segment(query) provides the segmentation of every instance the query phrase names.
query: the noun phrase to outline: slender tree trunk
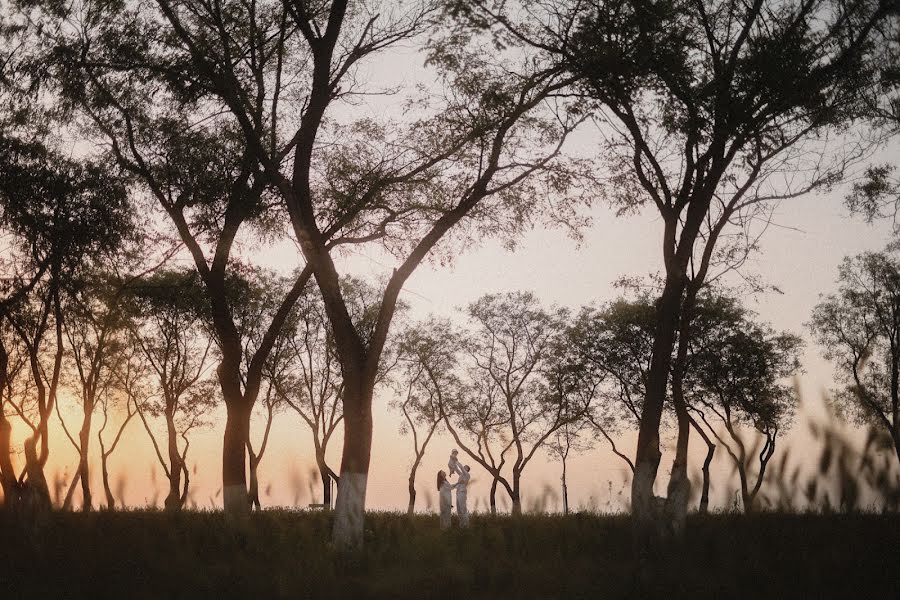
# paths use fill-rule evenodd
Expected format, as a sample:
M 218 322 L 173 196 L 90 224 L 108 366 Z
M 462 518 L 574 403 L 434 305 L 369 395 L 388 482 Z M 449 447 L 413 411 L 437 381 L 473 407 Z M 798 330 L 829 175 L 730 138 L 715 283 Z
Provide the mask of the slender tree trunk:
M 708 513 L 710 482 L 710 466 L 713 459 L 716 447 L 706 433 L 692 417 L 690 420 L 691 424 L 707 445 L 707 454 L 703 463 L 702 472 L 703 477 L 701 493 L 698 510 L 699 513 L 704 514 Z
M 251 509 L 255 508 L 255 510 L 260 511 L 261 509 L 261 504 L 259 496 L 259 487 L 258 472 L 259 458 L 252 454 L 249 457 L 249 469 L 250 473 L 249 488 L 249 501 L 251 505 Z
M 562 501 L 563 503 L 564 515 L 569 515 L 569 509 L 567 487 L 567 476 L 566 461 L 563 457 L 562 464 Z
M 414 511 L 416 496 L 415 484 L 417 471 L 422 457 L 422 454 L 417 453 L 409 474 L 408 483 L 408 488 L 409 498 L 407 514 L 411 517 L 414 513 Z
M 489 501 L 491 514 L 496 516 L 496 492 L 498 483 L 498 479 L 495 477 L 492 482 L 490 490 Z
M 105 452 L 101 454 L 101 459 L 102 481 L 106 498 L 107 506 L 108 510 L 115 510 L 115 500 L 109 484 L 108 461 L 108 456 Z
M 365 501 L 370 460 L 372 437 L 372 396 L 374 381 L 367 381 L 361 370 L 349 369 L 344 365 L 345 385 L 343 401 L 344 409 L 344 439 L 342 460 L 335 511 L 333 538 L 338 548 L 349 549 L 361 547 L 363 540 L 363 528 Z
M 76 469 L 76 471 L 71 481 L 68 489 L 62 506 L 62 510 L 66 511 L 71 510 L 74 494 L 81 477 L 81 473 L 80 469 Z
M 11 432 L 12 428 L 10 423 L 2 413 L 2 409 L 0 409 L 0 482 L 4 495 L 4 502 L 5 506 L 10 507 L 15 506 L 18 495 L 18 485 L 11 458 Z
M 323 448 L 317 444 L 315 451 L 316 453 L 316 460 L 323 488 L 322 503 L 327 509 L 332 509 L 332 483 L 331 472 L 325 460 L 325 452 Z
M 91 424 L 92 409 L 85 408 L 85 412 L 82 427 L 79 433 L 80 449 L 80 456 L 78 469 L 80 478 L 83 497 L 82 511 L 87 512 L 92 511 L 92 496 L 90 486 L 89 459 L 90 432 Z
M 666 508 L 669 525 L 674 534 L 679 535 L 683 532 L 687 514 L 687 508 L 690 495 L 691 484 L 688 475 L 688 452 L 691 420 L 684 395 L 683 384 L 691 332 L 690 327 L 692 322 L 697 290 L 692 284 L 682 306 L 682 312 L 679 322 L 679 330 L 677 356 L 672 369 L 672 397 L 677 419 L 678 428 L 675 458 L 672 467 L 667 491 Z
M 415 481 L 415 475 L 413 471 L 409 476 L 408 483 L 408 492 L 409 498 L 408 502 L 407 515 L 412 517 L 414 514 L 416 496 Z
M 169 490 L 166 498 L 164 504 L 166 511 L 173 512 L 179 511 L 182 507 L 182 500 L 181 477 L 183 469 L 182 462 L 177 443 L 177 432 L 174 422 L 174 416 L 171 409 L 167 409 L 165 416 L 167 425 L 169 469 Z

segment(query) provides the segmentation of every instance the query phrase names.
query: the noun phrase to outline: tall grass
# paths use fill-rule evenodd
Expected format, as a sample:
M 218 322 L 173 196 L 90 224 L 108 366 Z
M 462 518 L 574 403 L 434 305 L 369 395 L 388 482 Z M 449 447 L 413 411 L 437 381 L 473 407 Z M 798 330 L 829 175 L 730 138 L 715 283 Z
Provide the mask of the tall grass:
M 477 515 L 468 530 L 440 531 L 437 517 L 378 513 L 367 515 L 364 549 L 356 554 L 336 554 L 328 545 L 331 515 L 322 512 L 270 511 L 254 514 L 245 530 L 227 528 L 220 512 L 189 512 L 175 515 L 149 510 L 82 514 L 53 512 L 39 529 L 26 528 L 12 514 L 0 513 L 0 594 L 4 598 L 411 598 L 822 598 L 895 597 L 900 584 L 895 555 L 900 545 L 900 518 L 894 514 L 780 514 L 691 516 L 686 536 L 660 566 L 652 581 L 639 583 L 632 551 L 629 517 L 596 515 L 500 517 Z

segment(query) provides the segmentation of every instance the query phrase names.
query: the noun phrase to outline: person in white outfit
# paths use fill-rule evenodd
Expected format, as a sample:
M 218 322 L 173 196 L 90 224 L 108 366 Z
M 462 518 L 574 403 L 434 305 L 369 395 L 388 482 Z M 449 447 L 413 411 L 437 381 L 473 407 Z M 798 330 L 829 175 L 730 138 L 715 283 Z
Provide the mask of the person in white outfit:
M 437 473 L 437 487 L 439 492 L 440 524 L 441 529 L 446 529 L 450 527 L 451 523 L 451 515 L 452 507 L 451 494 L 456 485 L 450 483 L 447 479 L 447 474 L 442 470 Z
M 460 527 L 467 527 L 469 523 L 469 515 L 467 507 L 467 486 L 470 479 L 470 466 L 458 464 L 457 471 L 459 478 L 455 485 L 456 491 L 457 512 L 459 520 Z

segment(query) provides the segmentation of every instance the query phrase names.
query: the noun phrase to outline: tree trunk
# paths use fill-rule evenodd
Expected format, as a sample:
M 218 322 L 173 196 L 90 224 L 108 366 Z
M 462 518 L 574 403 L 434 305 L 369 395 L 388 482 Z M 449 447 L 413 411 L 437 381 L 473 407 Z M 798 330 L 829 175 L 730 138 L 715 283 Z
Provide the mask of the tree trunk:
M 409 497 L 407 513 L 408 516 L 413 516 L 414 512 L 415 502 L 416 496 L 415 481 L 415 477 L 414 473 L 411 473 L 408 480 L 408 493 Z
M 415 502 L 416 496 L 416 492 L 415 485 L 417 470 L 423 455 L 417 452 L 414 462 L 411 468 L 408 480 L 408 486 L 409 500 L 407 514 L 411 517 L 414 513 Z M 424 446 L 423 451 L 424 453 Z
M 24 442 L 26 466 L 27 481 L 33 504 L 36 509 L 43 512 L 49 511 L 52 506 L 49 489 L 37 451 L 37 441 L 35 436 L 31 436 Z
M 562 498 L 564 515 L 569 515 L 569 510 L 567 488 L 567 479 L 566 462 L 563 458 L 562 479 Z
M 223 442 L 223 504 L 226 520 L 233 521 L 243 521 L 249 516 L 250 506 L 247 486 L 246 469 L 246 450 L 249 437 L 249 430 L 251 411 L 242 397 L 238 393 L 237 397 L 226 397 L 227 416 Z
M 496 516 L 496 492 L 498 483 L 498 479 L 495 477 L 492 482 L 490 490 L 489 501 L 491 514 Z
M 323 488 L 322 503 L 329 511 L 332 507 L 332 483 L 331 472 L 325 461 L 324 449 L 320 447 L 316 447 L 316 460 Z
M 678 428 L 675 458 L 672 467 L 667 491 L 666 508 L 668 523 L 672 533 L 679 535 L 683 533 L 686 518 L 691 485 L 688 475 L 688 452 L 691 420 L 684 395 L 683 382 L 691 333 L 690 329 L 697 290 L 692 286 L 684 301 L 680 318 L 677 356 L 672 369 L 672 397 L 677 419 Z
M 81 473 L 79 469 L 77 469 L 71 481 L 68 489 L 62 506 L 62 510 L 67 511 L 71 509 L 74 493 L 76 489 L 80 479 Z
M 520 487 L 520 474 L 514 472 L 513 479 L 513 486 L 512 493 L 510 494 L 512 506 L 512 516 L 521 516 L 522 513 Z
M 177 432 L 174 422 L 174 416 L 171 410 L 167 410 L 165 415 L 167 426 L 169 469 L 169 490 L 164 503 L 165 510 L 171 512 L 178 512 L 182 507 L 181 475 L 183 470 L 182 462 L 177 443 Z
M 261 504 L 259 496 L 258 468 L 259 462 L 258 458 L 251 454 L 249 458 L 249 468 L 250 474 L 248 499 L 250 503 L 251 508 L 260 511 L 261 509 Z
M 699 513 L 704 514 L 708 513 L 710 482 L 710 466 L 713 459 L 716 447 L 706 433 L 692 417 L 690 420 L 691 424 L 707 445 L 707 454 L 703 464 L 702 471 L 703 478 L 702 487 L 698 510 Z
M 82 511 L 87 512 L 92 511 L 92 496 L 90 486 L 89 459 L 90 432 L 92 411 L 86 408 L 83 421 L 82 427 L 79 434 L 80 448 L 79 466 L 78 469 L 80 478 L 83 497 Z
M 656 532 L 657 504 L 653 489 L 661 457 L 659 431 L 671 365 L 671 359 L 684 285 L 683 275 L 668 276 L 658 304 L 653 347 L 644 404 L 642 412 L 635 461 L 635 470 L 632 482 L 632 510 L 639 546 L 643 543 L 643 538 Z
M 11 458 L 11 425 L 2 412 L 2 408 L 0 408 L 0 482 L 4 495 L 4 503 L 6 507 L 10 507 L 15 506 L 18 495 L 18 483 L 15 474 Z
M 351 549 L 361 547 L 363 540 L 364 509 L 372 439 L 372 396 L 374 381 L 365 381 L 362 373 L 345 367 L 344 414 L 344 439 L 342 460 L 335 511 L 333 537 L 335 545 L 341 549 Z
M 101 456 L 102 481 L 106 498 L 107 506 L 108 510 L 115 510 L 115 500 L 109 484 L 108 463 L 108 456 L 104 452 Z

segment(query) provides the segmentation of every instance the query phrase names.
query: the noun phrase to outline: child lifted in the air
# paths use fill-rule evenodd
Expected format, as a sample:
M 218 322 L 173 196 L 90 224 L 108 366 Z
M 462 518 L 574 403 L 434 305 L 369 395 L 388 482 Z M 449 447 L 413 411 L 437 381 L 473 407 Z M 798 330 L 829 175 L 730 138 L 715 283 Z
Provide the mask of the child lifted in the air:
M 450 458 L 448 462 L 448 474 L 451 475 L 458 473 L 458 463 L 459 465 L 458 456 L 458 449 L 453 449 L 451 453 Z

